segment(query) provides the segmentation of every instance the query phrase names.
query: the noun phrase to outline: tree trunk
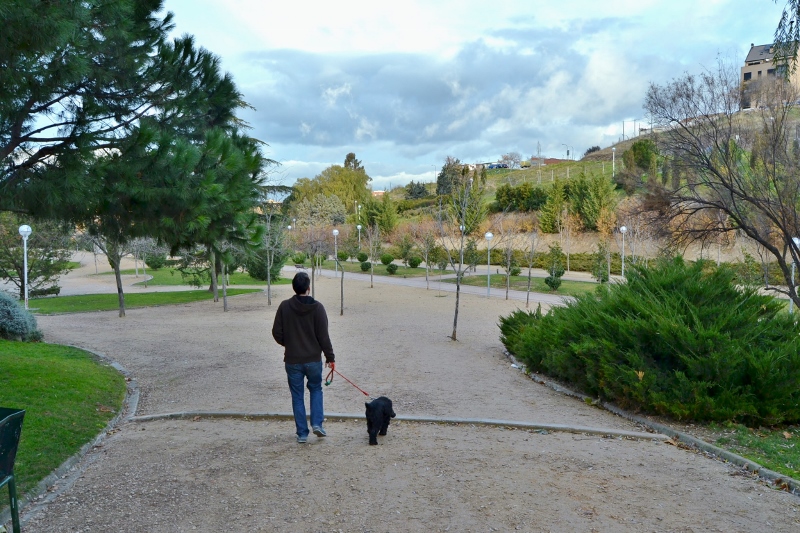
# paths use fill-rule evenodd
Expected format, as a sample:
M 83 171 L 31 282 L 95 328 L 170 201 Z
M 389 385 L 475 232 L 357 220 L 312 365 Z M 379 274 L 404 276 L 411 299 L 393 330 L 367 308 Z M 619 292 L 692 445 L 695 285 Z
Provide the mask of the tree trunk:
M 526 309 L 529 308 L 530 291 L 531 287 L 531 266 L 529 265 L 528 279 L 527 282 L 526 303 Z
M 315 280 L 316 264 L 316 260 L 315 258 L 311 260 L 312 271 L 311 282 L 312 298 L 315 298 Z
M 223 262 L 222 271 L 222 275 L 223 279 L 222 281 L 223 303 L 223 311 L 226 312 L 228 311 L 227 294 L 227 280 L 226 276 L 227 272 L 226 266 Z
M 461 235 L 461 244 L 459 254 L 459 267 L 457 271 L 456 284 L 457 288 L 456 295 L 453 330 L 451 338 L 453 341 L 457 341 L 457 325 L 460 297 L 460 289 L 462 273 L 463 268 L 462 268 L 464 257 L 464 234 L 462 230 Z
M 267 254 L 267 306 L 272 305 L 272 262 L 274 261 L 273 256 L 274 252 L 270 250 Z
M 219 302 L 218 291 L 216 265 L 216 255 L 213 250 L 209 250 L 210 261 L 211 269 L 211 290 L 213 294 L 213 302 Z
M 108 260 L 114 271 L 118 294 L 119 312 L 119 317 L 123 319 L 126 315 L 125 310 L 125 305 L 120 266 L 121 258 L 116 254 L 109 251 L 108 256 Z
M 426 252 L 425 256 L 426 272 L 425 271 L 426 283 L 426 290 L 429 290 L 429 270 L 428 255 Z
M 344 292 L 343 287 L 344 273 L 344 269 L 342 266 L 341 270 L 340 291 L 340 316 L 343 316 L 343 298 Z M 337 257 L 337 261 L 338 263 L 338 259 Z

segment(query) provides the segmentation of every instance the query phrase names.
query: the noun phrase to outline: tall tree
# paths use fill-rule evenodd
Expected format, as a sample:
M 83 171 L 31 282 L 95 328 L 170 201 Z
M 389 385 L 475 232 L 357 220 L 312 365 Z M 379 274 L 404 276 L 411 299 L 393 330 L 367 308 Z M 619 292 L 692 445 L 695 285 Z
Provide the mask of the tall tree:
M 361 160 L 356 159 L 356 154 L 353 152 L 351 152 L 346 155 L 344 162 L 344 168 L 365 173 L 365 170 L 361 163 Z
M 156 15 L 162 7 L 161 0 L 130 0 L 46 2 L 42 0 L 6 0 L 0 10 L 0 95 L 0 199 L 4 207 L 22 210 L 30 207 L 18 205 L 17 196 L 21 190 L 45 182 L 39 189 L 42 198 L 79 203 L 92 195 L 83 185 L 80 169 L 100 149 L 113 149 L 127 136 L 130 126 L 173 99 L 175 71 L 161 52 L 172 26 L 170 13 L 162 18 Z
M 461 173 L 461 163 L 459 159 L 451 156 L 447 156 L 443 165 L 437 177 L 436 195 L 450 195 L 454 186 L 459 180 Z

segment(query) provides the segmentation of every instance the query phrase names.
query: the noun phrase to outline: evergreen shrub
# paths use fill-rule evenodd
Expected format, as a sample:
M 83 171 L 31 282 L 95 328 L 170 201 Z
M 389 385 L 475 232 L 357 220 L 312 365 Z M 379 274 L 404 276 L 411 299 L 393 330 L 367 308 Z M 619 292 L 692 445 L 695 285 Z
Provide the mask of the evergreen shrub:
M 292 257 L 292 260 L 294 264 L 303 264 L 305 261 L 307 257 L 305 253 L 303 252 L 297 252 L 299 253 L 295 253 Z
M 408 263 L 409 267 L 413 268 L 417 268 L 421 264 L 422 260 L 420 257 L 413 256 L 408 259 Z
M 338 251 L 337 256 L 338 260 L 342 262 L 346 261 L 348 260 L 350 256 L 347 251 L 341 250 L 343 251 Z
M 35 341 L 40 341 L 42 338 L 42 332 L 38 330 L 35 317 L 7 293 L 0 291 L 0 338 L 8 340 Z
M 265 247 L 257 250 L 254 254 L 246 258 L 244 266 L 250 276 L 255 279 L 263 281 L 267 280 L 268 251 Z M 282 268 L 288 256 L 288 252 L 282 253 L 278 251 L 273 252 L 272 266 L 269 270 L 270 280 L 272 282 L 279 280 Z
M 398 269 L 398 265 L 394 264 L 395 263 L 391 263 L 385 266 L 388 274 L 392 275 L 396 273 Z
M 357 260 L 361 263 L 368 261 L 369 257 L 367 253 L 363 252 L 359 252 L 356 257 L 357 257 Z
M 383 265 L 389 265 L 394 259 L 393 255 L 386 253 L 388 254 L 383 254 L 380 256 L 380 260 Z
M 659 260 L 651 269 L 635 264 L 626 269 L 627 283 L 601 286 L 597 293 L 580 296 L 566 306 L 552 309 L 548 315 L 518 311 L 501 319 L 502 340 L 509 351 L 518 355 L 530 369 L 567 381 L 588 394 L 616 402 L 622 406 L 683 420 L 712 421 L 737 421 L 749 424 L 799 423 L 800 419 L 800 327 L 773 296 L 759 294 L 756 289 L 736 286 L 733 268 L 705 269 L 702 261 L 689 265 L 680 258 Z
M 145 259 L 145 265 L 153 270 L 158 270 L 166 265 L 167 260 L 166 255 L 148 255 Z
M 362 263 L 361 261 L 360 268 L 362 272 L 364 272 L 369 271 L 371 268 L 371 263 L 367 261 L 363 261 Z

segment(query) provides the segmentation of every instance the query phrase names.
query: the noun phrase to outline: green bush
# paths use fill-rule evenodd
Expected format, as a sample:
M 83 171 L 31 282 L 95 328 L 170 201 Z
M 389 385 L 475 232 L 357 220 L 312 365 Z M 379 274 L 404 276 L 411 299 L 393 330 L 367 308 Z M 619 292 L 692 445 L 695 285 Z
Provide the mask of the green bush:
M 389 265 L 394 259 L 393 255 L 391 254 L 385 253 L 387 254 L 383 254 L 380 256 L 380 260 L 383 265 Z
M 305 253 L 303 252 L 299 252 L 292 255 L 292 260 L 294 264 L 303 264 L 305 261 L 307 257 Z
M 42 340 L 42 332 L 38 330 L 36 320 L 34 316 L 8 294 L 0 291 L 0 338 L 8 340 L 37 341 Z
M 394 264 L 395 263 L 391 263 L 385 266 L 388 274 L 392 275 L 396 273 L 398 269 L 398 265 Z
M 350 257 L 347 251 L 339 251 L 337 254 L 337 258 L 342 262 L 347 261 Z
M 519 276 L 521 272 L 521 268 L 518 266 L 512 266 L 509 270 L 508 272 L 510 276 Z
M 413 256 L 408 259 L 408 263 L 409 267 L 413 268 L 417 268 L 421 264 L 422 260 L 420 257 Z
M 267 281 L 267 269 L 268 259 L 267 254 L 268 252 L 266 248 L 261 248 L 252 255 L 246 258 L 244 266 L 250 276 L 255 279 L 263 281 Z M 280 279 L 281 270 L 288 256 L 288 252 L 286 253 L 274 252 L 272 267 L 269 269 L 270 273 L 270 281 L 273 282 Z
M 367 261 L 363 261 L 362 263 L 361 261 L 360 268 L 362 272 L 364 272 L 369 271 L 371 268 L 371 263 Z
M 148 255 L 145 259 L 146 266 L 154 270 L 158 270 L 162 268 L 166 265 L 167 260 L 166 255 Z
M 769 295 L 760 295 L 755 288 L 737 288 L 734 271 L 727 267 L 706 269 L 702 261 L 691 265 L 678 258 L 659 261 L 652 269 L 633 264 L 626 271 L 627 283 L 602 286 L 597 293 L 581 296 L 567 306 L 552 309 L 548 315 L 517 312 L 501 319 L 501 334 L 506 347 L 521 358 L 529 368 L 568 381 L 587 394 L 615 401 L 621 405 L 682 420 L 729 421 L 768 425 L 800 422 L 800 326 L 782 310 L 782 304 Z
M 369 257 L 367 253 L 363 252 L 359 252 L 356 257 L 359 262 L 362 263 L 368 261 Z

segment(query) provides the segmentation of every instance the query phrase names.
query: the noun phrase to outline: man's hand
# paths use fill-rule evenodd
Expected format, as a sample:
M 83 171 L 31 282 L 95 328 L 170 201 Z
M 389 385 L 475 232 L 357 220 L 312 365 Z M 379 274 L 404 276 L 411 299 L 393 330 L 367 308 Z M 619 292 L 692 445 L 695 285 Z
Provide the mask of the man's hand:
M 326 362 L 325 367 L 332 369 L 330 370 L 335 370 L 335 362 Z

